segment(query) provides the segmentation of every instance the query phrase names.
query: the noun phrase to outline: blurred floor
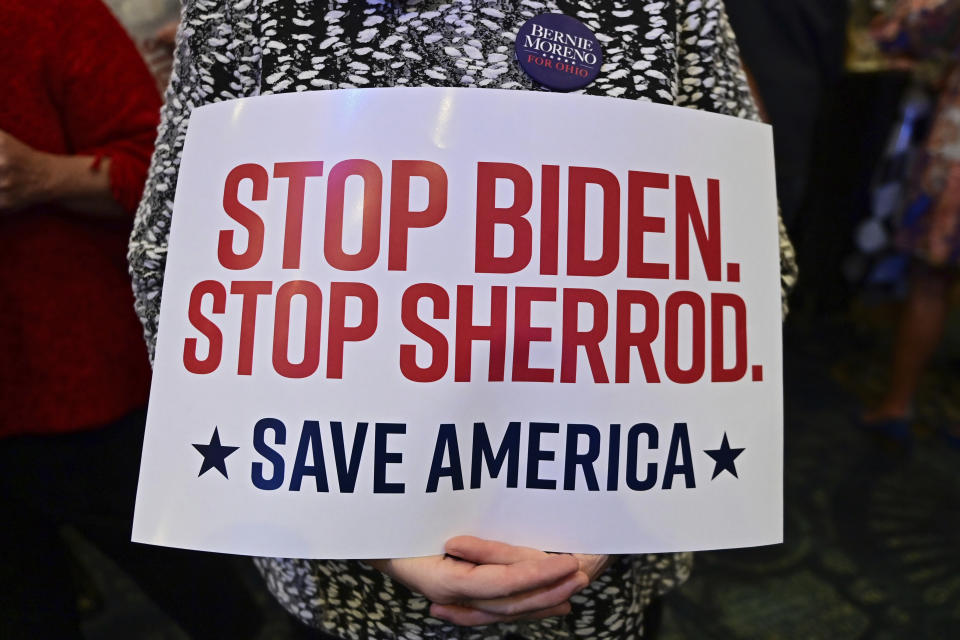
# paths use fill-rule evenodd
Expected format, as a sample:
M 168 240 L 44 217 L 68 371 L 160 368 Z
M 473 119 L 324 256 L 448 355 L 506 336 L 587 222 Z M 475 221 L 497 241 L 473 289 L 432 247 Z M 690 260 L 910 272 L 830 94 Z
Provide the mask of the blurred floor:
M 853 419 L 862 403 L 879 396 L 885 375 L 885 342 L 892 333 L 894 310 L 872 307 L 855 310 L 848 322 L 816 322 L 800 329 L 789 323 L 785 334 L 785 544 L 773 547 L 697 554 L 692 580 L 667 599 L 663 640 L 818 639 L 943 639 L 960 637 L 960 449 L 947 448 L 934 433 L 945 418 L 960 420 L 960 317 L 953 315 L 950 335 L 924 384 L 912 452 L 857 430 Z
M 84 595 L 79 603 L 83 617 L 83 635 L 89 640 L 190 640 L 188 636 L 143 594 L 137 586 L 120 568 L 74 531 L 68 529 L 63 533 L 78 562 L 78 571 Z M 294 640 L 313 637 L 309 630 L 286 613 L 267 592 L 252 563 L 248 559 L 237 557 L 236 562 L 238 573 L 249 588 L 263 616 L 264 623 L 257 640 Z M 185 582 L 184 591 L 189 594 L 192 586 Z
M 794 317 L 785 330 L 786 472 L 785 544 L 772 547 L 698 554 L 692 580 L 667 599 L 662 640 L 939 639 L 960 637 L 960 450 L 948 449 L 936 439 L 933 429 L 946 415 L 960 421 L 960 315 L 951 319 L 952 332 L 928 378 L 920 400 L 916 444 L 910 453 L 856 430 L 852 419 L 861 403 L 879 395 L 884 375 L 885 347 L 893 328 L 894 309 L 873 306 L 856 309 L 845 322 L 803 322 Z M 96 600 L 86 602 L 85 633 L 90 640 L 181 640 L 185 639 L 118 569 L 77 537 L 70 537 Z M 249 561 L 239 560 L 268 620 L 261 639 L 304 637 L 299 627 L 261 589 Z

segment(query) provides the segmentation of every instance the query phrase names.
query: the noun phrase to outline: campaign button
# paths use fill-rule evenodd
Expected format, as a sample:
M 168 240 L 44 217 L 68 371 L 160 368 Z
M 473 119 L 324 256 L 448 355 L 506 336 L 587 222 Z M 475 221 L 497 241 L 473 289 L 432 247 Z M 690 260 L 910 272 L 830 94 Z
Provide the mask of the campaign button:
M 515 45 L 516 57 L 522 69 L 536 82 L 548 88 L 558 91 L 572 91 L 585 87 L 597 77 L 602 63 L 602 51 L 599 41 L 590 29 L 578 20 L 561 13 L 546 13 L 535 16 L 522 25 L 518 32 Z

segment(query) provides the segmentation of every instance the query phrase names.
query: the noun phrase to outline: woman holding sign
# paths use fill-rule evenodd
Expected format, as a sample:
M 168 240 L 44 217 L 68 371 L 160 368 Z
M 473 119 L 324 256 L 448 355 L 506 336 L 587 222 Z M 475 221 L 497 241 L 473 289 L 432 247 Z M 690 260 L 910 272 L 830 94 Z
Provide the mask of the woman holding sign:
M 173 195 L 191 109 L 216 101 L 271 93 L 367 87 L 468 87 L 536 91 L 581 91 L 587 94 L 692 107 L 750 119 L 758 119 L 721 0 L 650 2 L 339 2 L 293 0 L 274 2 L 186 2 L 176 60 L 147 188 L 129 250 L 138 309 L 150 348 L 154 349 Z M 579 637 L 598 640 L 644 636 L 643 612 L 655 597 L 686 579 L 691 555 L 587 556 L 548 554 L 540 550 L 464 536 L 449 540 L 442 556 L 372 561 L 326 561 L 260 558 L 256 562 L 272 591 L 286 608 L 302 620 L 334 638 L 502 638 L 512 633 L 530 640 Z M 782 237 L 785 286 L 793 279 L 788 240 Z

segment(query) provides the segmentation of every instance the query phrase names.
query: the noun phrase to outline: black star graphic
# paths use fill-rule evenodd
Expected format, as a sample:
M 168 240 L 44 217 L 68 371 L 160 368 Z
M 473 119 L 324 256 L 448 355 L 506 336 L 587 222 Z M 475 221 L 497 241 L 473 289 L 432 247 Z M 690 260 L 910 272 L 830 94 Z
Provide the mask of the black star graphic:
M 216 426 L 209 444 L 193 444 L 192 446 L 204 457 L 198 477 L 203 475 L 208 470 L 215 468 L 226 478 L 228 478 L 225 459 L 239 448 L 232 446 L 225 446 L 221 444 Z
M 715 467 L 711 480 L 714 479 L 725 470 L 730 472 L 734 477 L 738 478 L 738 476 L 734 462 L 737 457 L 746 449 L 742 448 L 730 448 L 727 436 L 725 432 L 720 449 L 704 451 L 715 461 Z

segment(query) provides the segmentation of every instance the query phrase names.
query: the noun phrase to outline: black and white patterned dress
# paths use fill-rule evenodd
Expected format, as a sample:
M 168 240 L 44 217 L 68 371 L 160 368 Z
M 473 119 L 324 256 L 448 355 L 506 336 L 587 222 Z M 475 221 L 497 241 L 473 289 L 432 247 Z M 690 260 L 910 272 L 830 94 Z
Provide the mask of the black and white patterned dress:
M 738 52 L 721 0 L 578 1 L 494 0 L 405 1 L 269 0 L 186 0 L 172 80 L 166 96 L 156 150 L 129 249 L 136 302 L 151 353 L 154 347 L 169 226 L 181 151 L 192 108 L 221 100 L 274 93 L 359 87 L 422 86 L 540 90 L 517 65 L 513 54 L 516 31 L 527 19 L 542 12 L 563 12 L 589 25 L 603 46 L 604 61 L 598 78 L 583 93 L 680 105 L 757 120 L 757 112 L 740 65 Z M 434 639 L 495 640 L 512 631 L 530 640 L 588 639 L 593 640 L 628 640 L 642 635 L 642 612 L 652 597 L 685 580 L 691 564 L 690 554 L 620 556 L 602 577 L 572 599 L 573 611 L 569 616 L 529 623 L 461 629 L 428 616 L 429 602 L 361 562 L 257 558 L 256 562 L 271 591 L 290 612 L 309 624 L 346 640 Z M 781 237 L 784 287 L 792 284 L 794 267 L 788 239 Z

